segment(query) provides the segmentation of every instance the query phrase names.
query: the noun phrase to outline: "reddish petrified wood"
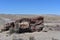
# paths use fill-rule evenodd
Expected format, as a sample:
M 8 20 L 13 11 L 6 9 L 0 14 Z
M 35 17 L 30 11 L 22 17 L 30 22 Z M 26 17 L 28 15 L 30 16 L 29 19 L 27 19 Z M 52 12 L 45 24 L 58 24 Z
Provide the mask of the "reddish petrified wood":
M 19 33 L 24 33 L 24 32 L 34 32 L 34 31 L 41 31 L 43 29 L 44 17 L 41 16 L 35 17 L 35 18 L 21 18 L 21 19 L 17 20 L 15 22 L 7 23 L 6 26 L 4 27 L 4 29 L 2 29 L 2 31 L 6 31 L 9 30 L 10 28 L 13 28 L 13 30 L 17 29 L 17 28 L 20 29 L 18 30 Z M 27 25 L 29 24 L 28 28 L 26 28 L 26 25 L 23 22 L 27 22 L 28 24 Z M 23 23 L 23 25 L 21 26 L 21 23 Z M 25 25 L 25 27 L 22 27 L 23 25 Z M 38 24 L 39 26 L 41 25 L 41 27 L 38 27 Z M 14 28 L 16 28 L 14 29 Z M 24 29 L 25 28 L 25 29 Z

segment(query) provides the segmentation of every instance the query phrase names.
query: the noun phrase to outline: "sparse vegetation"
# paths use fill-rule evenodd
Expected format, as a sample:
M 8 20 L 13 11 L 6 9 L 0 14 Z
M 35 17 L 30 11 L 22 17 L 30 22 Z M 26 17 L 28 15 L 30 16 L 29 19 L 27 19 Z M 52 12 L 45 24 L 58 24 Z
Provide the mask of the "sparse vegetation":
M 35 40 L 35 38 L 34 37 L 30 37 L 29 40 Z
M 24 40 L 20 38 L 18 39 L 12 39 L 15 40 Z
M 58 40 L 60 39 L 52 38 L 52 40 Z

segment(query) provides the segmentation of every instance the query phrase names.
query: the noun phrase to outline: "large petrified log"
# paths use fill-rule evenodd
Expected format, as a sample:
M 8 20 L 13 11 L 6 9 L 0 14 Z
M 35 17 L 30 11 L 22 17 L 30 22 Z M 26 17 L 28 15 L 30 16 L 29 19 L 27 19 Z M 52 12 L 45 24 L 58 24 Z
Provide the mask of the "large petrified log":
M 44 17 L 40 16 L 39 17 L 31 18 L 24 18 L 14 21 L 16 22 L 7 23 L 4 28 L 5 29 L 1 29 L 1 32 L 4 31 L 10 30 L 10 32 L 13 31 L 19 33 L 29 32 L 40 31 L 42 30 L 44 26 L 43 27 L 44 23 L 43 25 L 44 21 Z

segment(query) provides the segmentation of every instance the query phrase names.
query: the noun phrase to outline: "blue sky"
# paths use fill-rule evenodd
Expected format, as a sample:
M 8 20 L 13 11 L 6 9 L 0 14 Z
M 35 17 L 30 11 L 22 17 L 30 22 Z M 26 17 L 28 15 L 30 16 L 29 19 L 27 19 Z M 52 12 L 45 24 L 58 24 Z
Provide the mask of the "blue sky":
M 55 14 L 60 15 L 60 0 L 0 0 L 0 14 Z

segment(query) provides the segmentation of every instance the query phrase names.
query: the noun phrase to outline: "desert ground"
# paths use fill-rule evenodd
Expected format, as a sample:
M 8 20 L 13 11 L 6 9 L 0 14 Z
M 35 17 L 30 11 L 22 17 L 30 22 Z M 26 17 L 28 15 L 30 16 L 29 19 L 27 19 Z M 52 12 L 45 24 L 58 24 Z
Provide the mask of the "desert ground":
M 21 18 L 27 17 L 31 18 L 39 16 L 43 16 L 44 18 L 44 29 L 40 32 L 26 33 L 18 34 L 14 33 L 11 35 L 8 34 L 9 31 L 8 31 L 1 33 L 0 34 L 0 40 L 60 40 L 60 16 L 58 15 L 47 14 L 43 15 L 24 15 L 20 14 L 22 15 L 16 14 L 0 14 L 0 29 L 4 27 L 4 23 L 5 24 L 9 22 L 11 22 Z M 45 32 L 46 31 L 48 32 Z

